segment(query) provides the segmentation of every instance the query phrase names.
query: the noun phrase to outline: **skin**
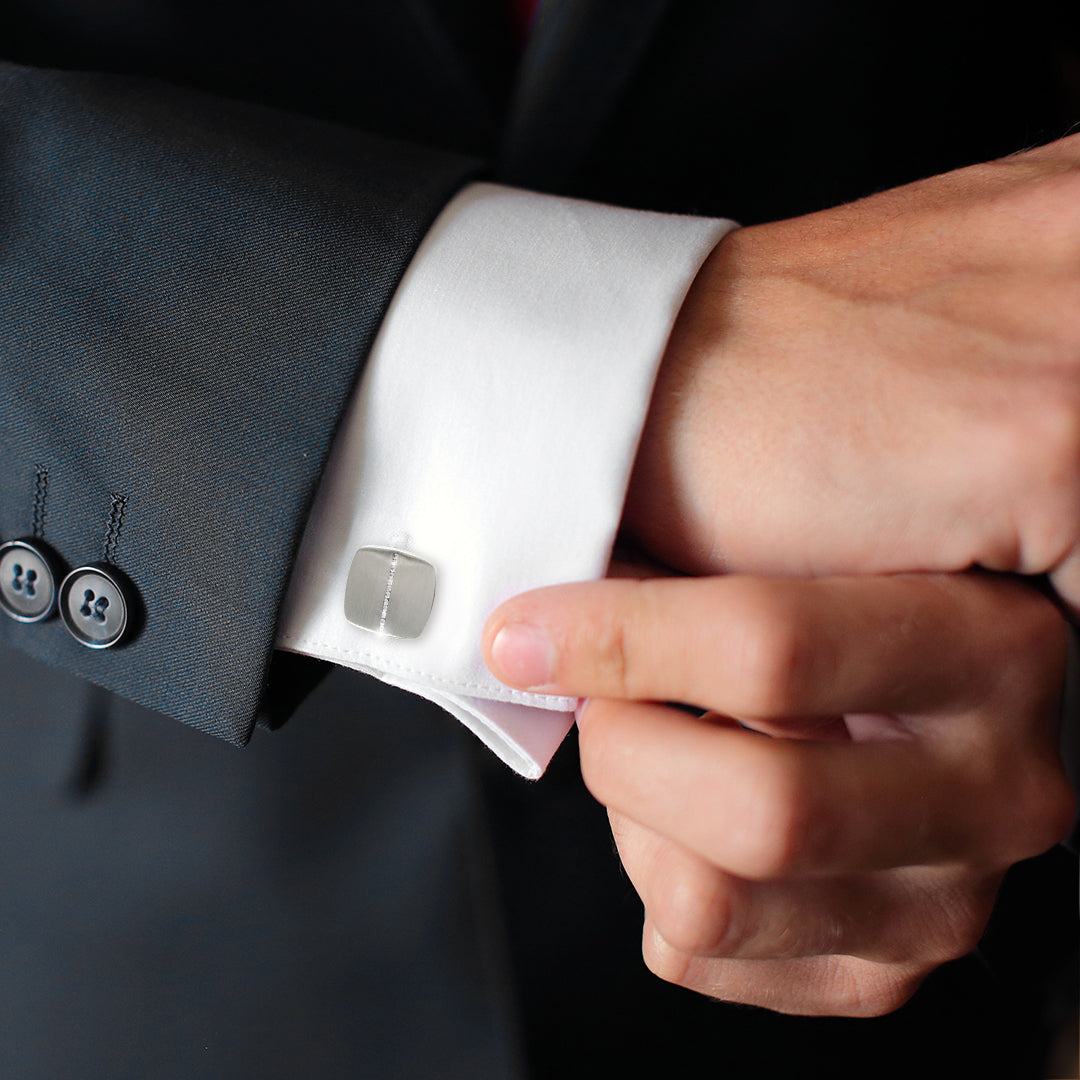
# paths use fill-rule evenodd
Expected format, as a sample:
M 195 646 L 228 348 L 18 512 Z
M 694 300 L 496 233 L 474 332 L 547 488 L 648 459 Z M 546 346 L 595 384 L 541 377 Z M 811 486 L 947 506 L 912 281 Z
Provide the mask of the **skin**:
M 963 570 L 973 566 L 1025 574 L 1047 574 L 1074 613 L 1080 607 L 1080 134 L 1025 153 L 942 175 L 809 216 L 735 231 L 721 242 L 701 270 L 681 311 L 665 357 L 629 491 L 624 525 L 652 556 L 687 573 L 825 574 Z
M 619 852 L 646 905 L 645 957 L 658 975 L 709 994 L 791 1012 L 869 1014 L 896 1008 L 934 965 L 968 950 L 979 937 L 1003 869 L 1061 838 L 1071 805 L 1048 720 L 1061 679 L 1061 621 L 1044 599 L 984 577 L 914 583 L 801 583 L 732 578 L 727 582 L 601 583 L 552 592 L 542 602 L 541 658 L 554 648 L 559 691 L 597 698 L 581 715 L 582 768 L 595 795 L 609 807 Z M 664 358 L 629 489 L 623 528 L 650 557 L 689 574 L 827 575 L 988 570 L 1047 576 L 1067 611 L 1080 614 L 1080 144 L 1079 134 L 1022 154 L 945 174 L 806 217 L 736 231 L 721 241 L 691 286 Z M 520 687 L 536 675 L 492 652 L 498 631 L 541 600 L 526 596 L 495 612 L 484 639 L 495 674 Z M 704 721 L 649 703 L 692 702 L 714 711 Z M 732 716 L 775 737 L 766 740 L 731 725 Z
M 801 580 L 740 576 L 605 582 L 553 587 L 517 597 L 494 612 L 483 637 L 487 664 L 509 685 L 589 698 L 579 717 L 582 773 L 592 793 L 607 807 L 622 861 L 646 908 L 643 948 L 646 963 L 659 977 L 712 996 L 792 1013 L 866 1016 L 891 1011 L 907 1000 L 930 969 L 973 948 L 983 931 L 1004 869 L 1060 841 L 1071 819 L 1072 795 L 1056 753 L 1056 715 L 1065 654 L 1064 624 L 1051 602 L 1016 583 L 983 574 Z M 680 700 L 710 711 L 699 717 L 655 703 Z

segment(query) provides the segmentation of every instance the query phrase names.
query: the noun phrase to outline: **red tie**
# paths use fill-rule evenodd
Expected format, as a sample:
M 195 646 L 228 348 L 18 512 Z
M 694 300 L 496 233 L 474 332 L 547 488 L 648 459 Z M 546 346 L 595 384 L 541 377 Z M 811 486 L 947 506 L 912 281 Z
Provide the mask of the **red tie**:
M 511 11 L 518 42 L 523 45 L 527 37 L 539 0 L 510 0 Z

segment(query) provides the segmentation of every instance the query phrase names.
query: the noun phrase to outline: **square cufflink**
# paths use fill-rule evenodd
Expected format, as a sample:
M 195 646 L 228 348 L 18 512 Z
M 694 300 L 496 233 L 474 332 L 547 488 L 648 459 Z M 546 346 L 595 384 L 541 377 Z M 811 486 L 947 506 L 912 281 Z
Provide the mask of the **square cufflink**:
M 428 620 L 435 595 L 435 567 L 416 556 L 393 548 L 379 547 L 363 547 L 357 551 L 352 562 L 345 591 L 344 612 L 346 619 L 352 624 L 372 632 L 399 638 L 413 639 L 420 636 Z

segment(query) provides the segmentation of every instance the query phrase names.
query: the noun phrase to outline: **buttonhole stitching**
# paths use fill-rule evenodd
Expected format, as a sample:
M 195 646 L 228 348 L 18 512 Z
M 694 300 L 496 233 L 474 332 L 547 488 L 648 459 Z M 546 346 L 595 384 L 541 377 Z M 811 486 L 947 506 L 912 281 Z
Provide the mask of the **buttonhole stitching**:
M 116 552 L 124 522 L 124 516 L 126 504 L 126 496 L 113 492 L 110 496 L 110 506 L 103 552 L 103 561 L 114 566 L 116 562 Z
M 34 498 L 32 514 L 32 533 L 35 539 L 43 540 L 44 534 L 48 489 L 49 469 L 38 464 L 35 468 L 35 475 Z

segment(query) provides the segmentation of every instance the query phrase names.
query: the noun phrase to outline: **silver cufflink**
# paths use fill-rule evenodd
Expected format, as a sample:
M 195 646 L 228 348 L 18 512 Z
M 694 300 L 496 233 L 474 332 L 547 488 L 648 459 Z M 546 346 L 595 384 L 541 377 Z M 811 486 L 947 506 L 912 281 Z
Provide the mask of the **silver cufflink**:
M 347 581 L 344 604 L 345 618 L 352 624 L 369 631 L 393 637 L 411 639 L 419 637 L 427 622 L 434 601 L 436 572 L 433 565 L 413 555 L 391 547 L 361 547 L 354 556 Z

